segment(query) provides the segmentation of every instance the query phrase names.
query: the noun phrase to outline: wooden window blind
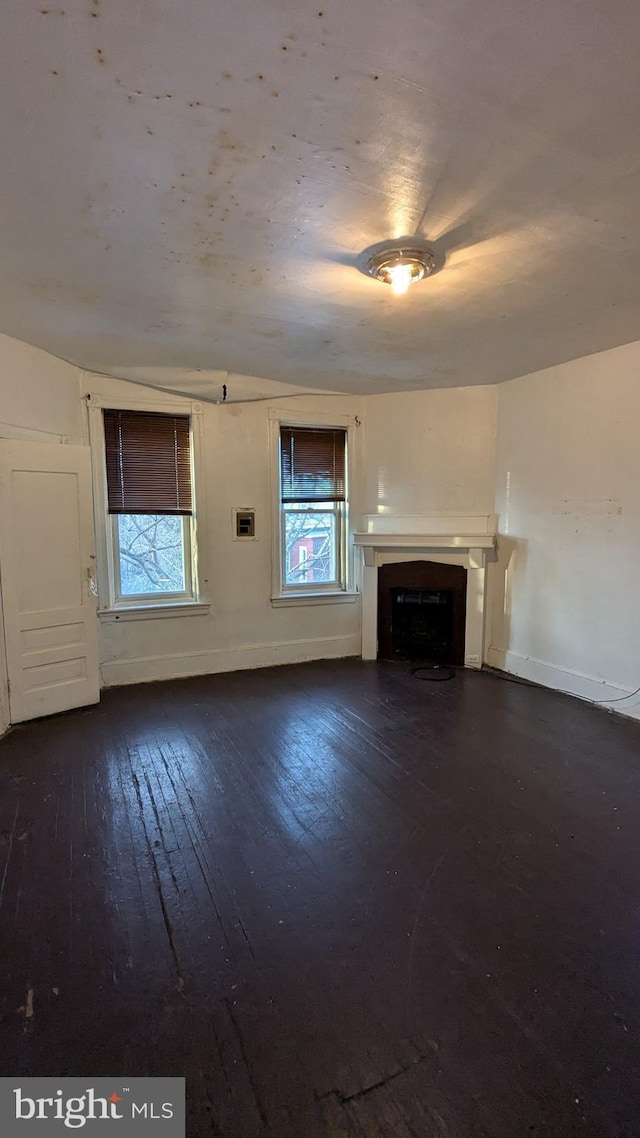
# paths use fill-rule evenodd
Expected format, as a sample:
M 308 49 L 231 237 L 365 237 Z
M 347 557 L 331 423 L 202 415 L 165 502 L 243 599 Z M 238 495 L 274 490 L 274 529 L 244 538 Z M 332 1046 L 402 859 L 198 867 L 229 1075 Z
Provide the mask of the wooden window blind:
M 345 501 L 346 487 L 346 430 L 330 428 L 314 428 L 282 427 L 280 432 L 281 442 L 281 494 L 283 503 L 300 501 L 309 502 Z
M 170 415 L 162 413 L 119 410 L 104 410 L 104 421 L 108 495 L 108 511 L 112 514 L 165 514 L 190 515 L 192 511 L 190 416 Z

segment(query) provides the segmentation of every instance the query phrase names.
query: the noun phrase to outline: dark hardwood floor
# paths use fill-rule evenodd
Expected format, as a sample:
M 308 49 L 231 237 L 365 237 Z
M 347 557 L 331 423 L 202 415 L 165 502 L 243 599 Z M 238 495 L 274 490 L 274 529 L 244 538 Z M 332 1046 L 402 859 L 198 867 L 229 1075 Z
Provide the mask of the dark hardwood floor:
M 563 696 L 510 683 L 487 673 L 460 672 L 450 683 L 420 683 L 403 665 L 338 661 L 109 690 L 99 706 L 17 728 L 0 745 L 0 1036 L 3 1075 L 187 1075 L 189 1136 L 303 1138 L 606 1136 L 640 1135 L 640 727 Z

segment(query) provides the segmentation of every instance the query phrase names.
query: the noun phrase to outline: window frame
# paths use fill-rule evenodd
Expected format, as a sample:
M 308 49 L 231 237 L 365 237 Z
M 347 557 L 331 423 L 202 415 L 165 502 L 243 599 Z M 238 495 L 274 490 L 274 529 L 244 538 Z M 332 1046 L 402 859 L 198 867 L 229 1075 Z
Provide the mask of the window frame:
M 351 482 L 355 422 L 353 416 L 333 415 L 328 417 L 320 412 L 290 413 L 285 409 L 273 409 L 269 410 L 273 509 L 272 522 L 272 604 L 276 606 L 299 603 L 328 603 L 355 600 L 358 596 L 353 587 L 353 559 L 349 541 Z M 290 585 L 286 581 L 286 552 L 284 519 L 288 506 L 295 511 L 305 506 L 303 498 L 293 503 L 283 503 L 281 488 L 281 429 L 286 427 L 339 429 L 345 431 L 345 502 L 306 503 L 310 513 L 322 510 L 335 513 L 337 521 L 336 530 L 338 579 L 331 582 L 308 582 Z
M 199 567 L 198 534 L 205 531 L 203 494 L 202 405 L 189 400 L 141 399 L 121 398 L 116 394 L 92 394 L 86 395 L 93 474 L 97 585 L 99 607 L 98 613 L 102 620 L 172 615 L 183 612 L 208 611 L 209 606 L 199 590 Z M 103 410 L 115 408 L 119 410 L 162 413 L 169 415 L 188 415 L 190 419 L 192 515 L 181 515 L 183 524 L 186 589 L 181 592 L 122 595 L 119 570 L 118 514 L 108 514 L 107 478 L 103 418 Z

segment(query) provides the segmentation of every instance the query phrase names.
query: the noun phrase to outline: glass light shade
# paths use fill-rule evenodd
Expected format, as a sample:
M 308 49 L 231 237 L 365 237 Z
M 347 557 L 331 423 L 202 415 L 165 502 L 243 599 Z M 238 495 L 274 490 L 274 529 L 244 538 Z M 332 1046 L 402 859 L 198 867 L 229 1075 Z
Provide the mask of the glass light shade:
M 360 269 L 378 280 L 390 286 L 395 295 L 404 295 L 408 290 L 410 285 L 416 283 L 436 270 L 436 258 L 434 252 L 411 238 L 405 242 L 385 242 L 364 252 Z
M 413 279 L 413 270 L 411 264 L 399 263 L 388 267 L 387 271 L 390 279 L 391 288 L 394 295 L 401 295 L 406 293 Z

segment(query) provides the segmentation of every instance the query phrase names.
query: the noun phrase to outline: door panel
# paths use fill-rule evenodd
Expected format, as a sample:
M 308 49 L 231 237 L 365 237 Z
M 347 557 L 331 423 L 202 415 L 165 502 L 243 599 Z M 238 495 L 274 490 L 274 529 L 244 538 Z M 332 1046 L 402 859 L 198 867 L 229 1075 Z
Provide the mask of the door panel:
M 90 590 L 94 561 L 90 453 L 88 447 L 1 441 L 0 446 L 0 562 L 12 723 L 94 703 L 99 699 L 96 602 Z

